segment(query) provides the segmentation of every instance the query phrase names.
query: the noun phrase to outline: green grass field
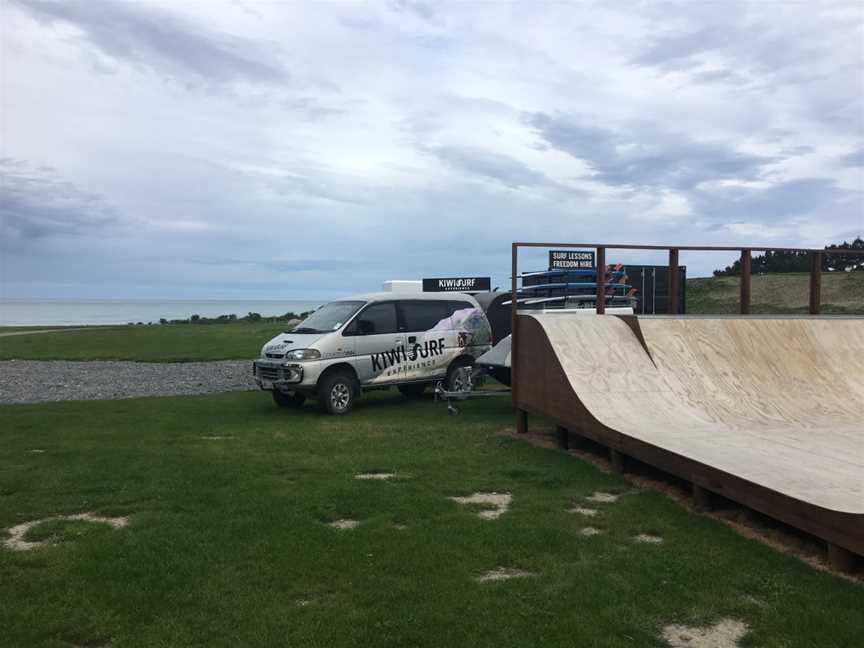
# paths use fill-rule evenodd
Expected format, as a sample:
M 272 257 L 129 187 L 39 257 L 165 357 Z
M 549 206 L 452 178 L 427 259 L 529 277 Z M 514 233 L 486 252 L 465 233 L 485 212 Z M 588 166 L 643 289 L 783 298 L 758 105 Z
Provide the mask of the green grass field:
M 285 323 L 266 323 L 236 322 L 227 324 L 129 326 L 62 331 L 32 335 L 0 337 L 0 359 L 71 360 L 134 360 L 150 362 L 173 362 L 230 359 L 247 359 L 257 357 L 263 344 L 284 329 Z
M 754 275 L 751 281 L 751 311 L 755 314 L 807 314 L 809 306 L 809 273 L 776 274 Z M 690 278 L 687 283 L 687 297 L 686 310 L 688 314 L 739 314 L 740 294 L 740 279 L 736 277 Z M 828 314 L 864 314 L 864 272 L 850 273 L 822 273 L 822 312 Z
M 708 517 L 693 514 L 658 492 L 636 490 L 623 480 L 562 452 L 540 448 L 502 434 L 513 422 L 507 399 L 470 402 L 459 417 L 448 418 L 441 403 L 406 401 L 393 392 L 370 394 L 346 419 L 325 416 L 309 405 L 298 412 L 279 411 L 265 394 L 254 392 L 193 397 L 0 406 L 0 528 L 52 516 L 86 512 L 129 517 L 129 527 L 118 529 L 78 521 L 34 526 L 26 540 L 48 539 L 56 544 L 22 553 L 0 548 L 0 643 L 4 646 L 317 646 L 662 647 L 661 630 L 666 624 L 702 625 L 732 617 L 751 627 L 740 646 L 853 648 L 864 634 L 864 589 L 741 536 Z M 512 508 L 497 520 L 480 520 L 475 510 L 447 499 L 479 491 L 512 493 Z M 497 566 L 519 568 L 534 576 L 482 585 L 474 579 Z M 616 504 L 593 504 L 583 499 L 599 489 L 622 495 Z M 397 473 L 391 481 L 358 481 L 354 474 L 377 471 Z M 575 504 L 597 508 L 601 514 L 591 520 L 565 511 Z M 632 541 L 640 532 L 660 535 L 665 543 L 645 546 Z M 359 528 L 339 531 L 327 524 L 342 517 L 360 521 Z M 586 538 L 580 532 L 588 524 L 604 531 Z

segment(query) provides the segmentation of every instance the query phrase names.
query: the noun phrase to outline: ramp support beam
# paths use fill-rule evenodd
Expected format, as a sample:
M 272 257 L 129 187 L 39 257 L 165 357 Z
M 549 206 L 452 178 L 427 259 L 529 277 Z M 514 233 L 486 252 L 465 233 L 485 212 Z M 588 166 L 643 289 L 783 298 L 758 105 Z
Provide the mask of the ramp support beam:
M 748 248 L 741 251 L 740 264 L 740 314 L 745 315 L 749 315 L 751 311 L 751 293 L 752 261 L 751 252 Z

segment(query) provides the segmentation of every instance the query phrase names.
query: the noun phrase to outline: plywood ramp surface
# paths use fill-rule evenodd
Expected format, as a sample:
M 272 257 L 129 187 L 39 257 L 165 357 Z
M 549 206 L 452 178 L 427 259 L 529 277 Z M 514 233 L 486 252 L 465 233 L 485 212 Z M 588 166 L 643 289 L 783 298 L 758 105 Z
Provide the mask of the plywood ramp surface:
M 638 324 L 645 346 L 626 322 L 615 316 L 571 317 L 549 313 L 529 315 L 541 325 L 577 397 L 597 421 L 617 432 L 817 506 L 844 513 L 864 514 L 864 319 L 817 319 L 639 318 Z

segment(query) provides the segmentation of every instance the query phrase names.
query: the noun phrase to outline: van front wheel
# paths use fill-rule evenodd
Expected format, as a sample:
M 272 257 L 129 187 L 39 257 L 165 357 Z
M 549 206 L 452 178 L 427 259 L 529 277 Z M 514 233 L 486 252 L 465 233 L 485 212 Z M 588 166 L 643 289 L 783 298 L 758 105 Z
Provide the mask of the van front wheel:
M 344 415 L 349 413 L 353 407 L 357 391 L 353 377 L 344 372 L 336 372 L 326 377 L 319 383 L 318 392 L 318 398 L 327 412 L 333 415 Z

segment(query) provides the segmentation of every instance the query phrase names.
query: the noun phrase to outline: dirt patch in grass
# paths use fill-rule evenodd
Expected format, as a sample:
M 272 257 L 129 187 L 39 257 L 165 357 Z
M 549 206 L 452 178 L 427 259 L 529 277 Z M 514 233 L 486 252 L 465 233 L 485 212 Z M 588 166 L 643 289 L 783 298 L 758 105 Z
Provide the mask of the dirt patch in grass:
M 709 627 L 692 627 L 680 625 L 669 625 L 664 628 L 662 634 L 663 639 L 673 648 L 738 648 L 738 642 L 749 632 L 746 624 L 737 620 L 725 619 Z
M 331 522 L 327 525 L 333 528 L 340 530 L 349 530 L 357 528 L 360 524 L 360 522 L 356 520 L 348 519 L 340 519 Z
M 211 435 L 206 435 L 199 437 L 206 440 L 224 440 L 231 439 L 235 438 L 233 436 Z
M 641 533 L 634 537 L 633 540 L 638 543 L 649 544 L 661 544 L 665 541 L 662 537 L 652 534 Z
M 591 526 L 583 528 L 579 531 L 580 535 L 587 537 L 591 537 L 605 533 L 604 531 L 595 527 L 589 527 Z
M 536 574 L 522 570 L 513 568 L 497 567 L 474 579 L 479 583 L 493 582 L 519 578 L 533 577 Z
M 487 493 L 478 492 L 466 497 L 451 497 L 450 499 L 462 505 L 476 505 L 486 507 L 477 513 L 478 517 L 489 520 L 498 518 L 508 510 L 513 496 L 509 493 L 499 493 L 495 492 Z
M 587 500 L 599 503 L 615 503 L 619 499 L 619 495 L 614 494 L 606 492 L 601 492 L 599 491 L 594 493 L 590 496 L 586 498 Z
M 567 512 L 582 515 L 588 517 L 596 517 L 600 512 L 596 509 L 581 507 L 577 506 L 567 510 L 569 511 Z
M 27 551 L 52 544 L 48 539 L 42 540 L 25 540 L 26 535 L 36 526 L 47 522 L 58 521 L 82 521 L 95 523 L 106 524 L 115 529 L 126 527 L 129 523 L 128 517 L 111 517 L 101 516 L 91 512 L 62 516 L 56 516 L 23 523 L 7 529 L 8 536 L 2 543 L 12 551 Z
M 388 480 L 393 478 L 397 475 L 395 473 L 375 472 L 370 473 L 361 473 L 355 475 L 355 479 L 362 480 Z
M 32 449 L 27 452 L 29 452 L 35 454 L 42 454 L 46 452 L 44 449 Z

